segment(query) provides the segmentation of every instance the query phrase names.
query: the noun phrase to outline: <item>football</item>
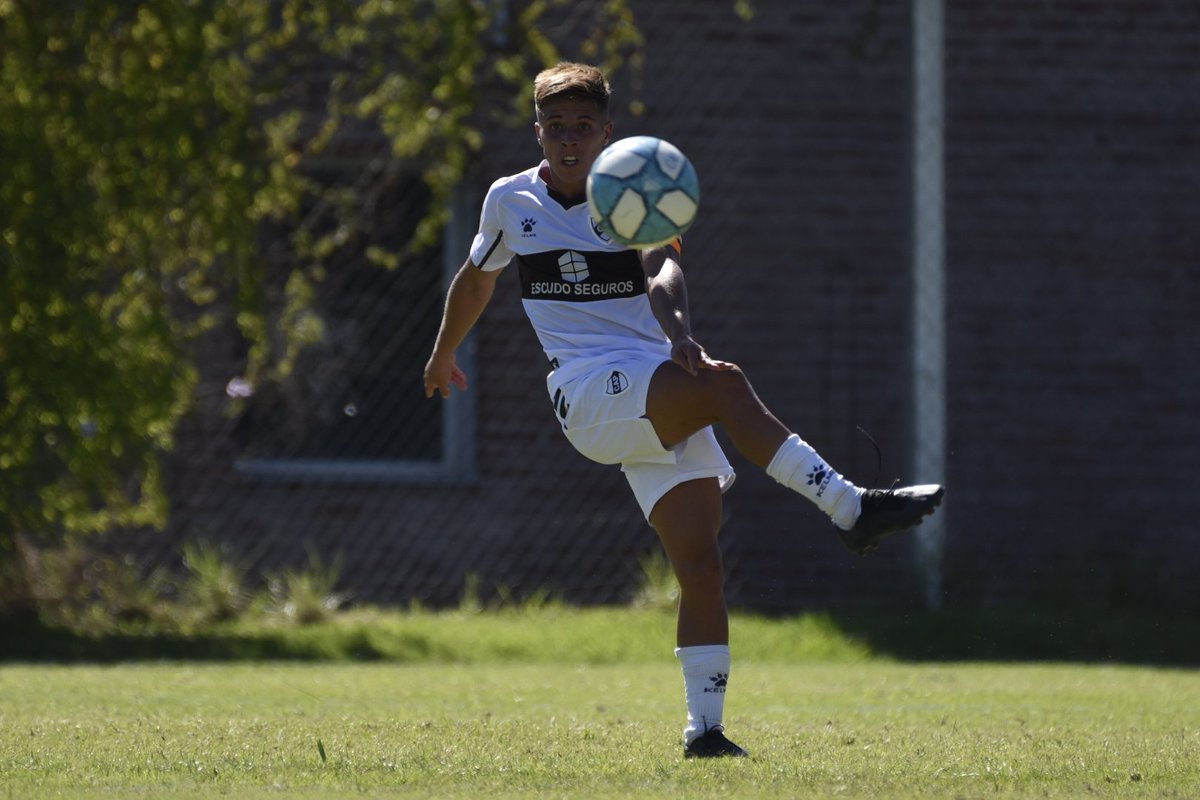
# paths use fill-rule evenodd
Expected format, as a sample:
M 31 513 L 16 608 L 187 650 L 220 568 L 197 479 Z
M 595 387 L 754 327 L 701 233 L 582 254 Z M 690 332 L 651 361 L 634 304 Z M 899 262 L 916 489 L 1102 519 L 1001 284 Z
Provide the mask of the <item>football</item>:
M 635 136 L 616 141 L 603 150 L 591 167 L 586 187 L 591 216 L 600 228 L 615 241 L 637 248 L 655 247 L 671 241 L 687 230 L 695 219 L 700 199 L 699 181 L 693 165 L 677 147 L 662 139 L 650 136 Z

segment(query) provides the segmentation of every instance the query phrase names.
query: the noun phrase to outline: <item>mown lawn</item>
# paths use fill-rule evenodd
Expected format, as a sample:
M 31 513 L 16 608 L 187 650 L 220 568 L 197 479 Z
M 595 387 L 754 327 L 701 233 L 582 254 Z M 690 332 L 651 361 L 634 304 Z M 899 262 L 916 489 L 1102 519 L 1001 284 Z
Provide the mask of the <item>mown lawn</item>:
M 734 620 L 735 663 L 726 712 L 731 736 L 754 753 L 748 761 L 692 762 L 681 759 L 682 687 L 669 645 L 670 615 L 581 613 L 554 610 L 493 616 L 422 615 L 377 626 L 377 651 L 405 628 L 413 641 L 444 642 L 420 659 L 412 653 L 390 662 L 143 662 L 65 665 L 9 663 L 0 667 L 0 797 L 491 797 L 769 798 L 800 797 L 1200 797 L 1200 672 L 1178 668 L 1060 663 L 901 663 L 820 622 Z M 471 641 L 455 639 L 456 625 L 479 636 L 478 659 L 453 656 L 472 652 Z M 615 618 L 629 620 L 625 630 L 611 629 Z M 502 631 L 500 640 L 488 640 L 484 630 Z

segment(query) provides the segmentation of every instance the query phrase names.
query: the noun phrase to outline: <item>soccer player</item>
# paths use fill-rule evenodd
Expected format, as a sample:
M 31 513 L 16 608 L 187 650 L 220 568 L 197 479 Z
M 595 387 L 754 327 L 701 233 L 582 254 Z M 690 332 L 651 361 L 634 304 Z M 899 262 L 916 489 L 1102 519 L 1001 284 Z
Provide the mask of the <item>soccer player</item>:
M 692 334 L 679 243 L 636 251 L 610 240 L 590 219 L 585 190 L 590 166 L 613 137 L 609 113 L 610 88 L 604 75 L 593 66 L 565 62 L 538 74 L 534 82 L 536 117 L 534 130 L 545 160 L 524 172 L 495 181 L 484 200 L 479 229 L 468 258 L 451 283 L 436 343 L 423 373 L 426 397 L 467 389 L 467 377 L 456 364 L 455 351 L 490 301 L 498 277 L 511 262 L 518 266 L 524 307 L 550 363 L 546 389 L 565 436 L 583 455 L 601 463 L 620 465 L 644 514 L 660 538 L 680 585 L 676 652 L 684 676 L 687 719 L 684 737 L 685 757 L 744 756 L 748 753 L 724 736 L 723 709 L 730 668 L 723 569 L 718 540 L 723 494 L 735 476 L 711 428 L 720 423 L 741 455 L 827 513 L 843 542 L 859 555 L 876 548 L 885 536 L 914 527 L 939 504 L 944 490 L 935 484 L 881 490 L 860 488 L 844 478 L 765 407 L 738 366 L 710 357 Z

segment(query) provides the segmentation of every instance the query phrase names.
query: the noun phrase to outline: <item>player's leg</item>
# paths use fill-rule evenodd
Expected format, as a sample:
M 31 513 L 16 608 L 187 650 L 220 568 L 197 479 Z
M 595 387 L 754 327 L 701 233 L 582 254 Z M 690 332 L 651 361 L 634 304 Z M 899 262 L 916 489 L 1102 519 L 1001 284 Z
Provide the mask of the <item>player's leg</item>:
M 724 737 L 723 719 L 724 699 L 730 671 L 730 653 L 728 645 L 728 618 L 723 589 L 724 571 L 717 539 L 721 520 L 721 492 L 719 478 L 711 477 L 680 483 L 665 493 L 654 506 L 649 520 L 659 536 L 680 584 L 676 653 L 683 671 L 688 718 L 684 736 L 686 757 L 743 756 L 747 753 Z
M 649 388 L 646 404 L 646 415 L 665 446 L 671 447 L 705 426 L 720 423 L 740 453 L 780 482 L 812 501 L 840 527 L 849 529 L 858 517 L 860 490 L 834 470 L 807 444 L 780 422 L 763 404 L 741 369 L 719 370 L 701 369 L 695 376 L 673 362 L 664 362 L 655 373 Z
M 728 645 L 728 620 L 723 589 L 724 575 L 721 554 L 717 541 L 722 509 L 719 482 L 715 477 L 684 482 L 671 489 L 655 504 L 649 519 L 664 547 L 680 586 L 677 632 L 677 646 Z
M 700 369 L 697 375 L 693 375 L 674 362 L 666 361 L 658 367 L 651 382 L 646 401 L 646 413 L 664 445 L 670 447 L 686 439 L 699 430 L 713 424 L 721 424 L 740 453 L 757 466 L 765 469 L 781 445 L 792 433 L 763 405 L 741 369 L 720 370 Z
M 885 490 L 861 490 L 831 467 L 809 444 L 792 432 L 766 408 L 741 370 L 700 370 L 695 376 L 673 362 L 664 362 L 653 375 L 646 401 L 646 415 L 665 446 L 671 447 L 707 425 L 720 424 L 743 456 L 766 470 L 771 477 L 811 501 L 834 521 L 846 546 L 861 554 L 874 549 L 885 536 L 915 526 L 940 503 L 943 492 L 941 486 L 927 485 Z

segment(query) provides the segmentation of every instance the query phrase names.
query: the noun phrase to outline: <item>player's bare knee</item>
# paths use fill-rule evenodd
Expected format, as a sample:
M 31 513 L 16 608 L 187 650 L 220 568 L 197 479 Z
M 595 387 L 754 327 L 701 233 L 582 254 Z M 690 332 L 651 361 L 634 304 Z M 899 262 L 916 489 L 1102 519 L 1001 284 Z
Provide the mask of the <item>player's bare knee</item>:
M 735 366 L 726 370 L 702 370 L 701 375 L 712 386 L 717 390 L 725 394 L 733 394 L 738 395 L 743 394 L 750 390 L 750 383 L 744 372 L 740 367 Z
M 738 367 L 719 371 L 707 370 L 701 372 L 713 404 L 722 416 L 729 413 L 741 413 L 747 404 L 757 402 L 756 395 L 745 373 Z
M 711 547 L 700 548 L 672 557 L 672 566 L 682 589 L 702 591 L 718 589 L 723 585 L 724 575 L 723 564 L 720 550 L 715 544 Z

